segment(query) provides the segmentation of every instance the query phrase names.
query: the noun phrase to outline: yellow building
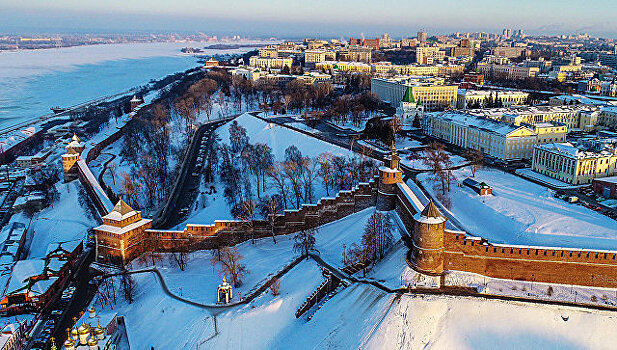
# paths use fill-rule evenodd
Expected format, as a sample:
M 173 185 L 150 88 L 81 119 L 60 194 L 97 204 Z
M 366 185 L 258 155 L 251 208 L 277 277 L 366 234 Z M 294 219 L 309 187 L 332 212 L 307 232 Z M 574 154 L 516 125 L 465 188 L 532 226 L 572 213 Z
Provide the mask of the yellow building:
M 259 49 L 259 56 L 262 57 L 277 58 L 279 57 L 278 52 L 278 47 L 275 45 L 270 45 Z
M 469 110 L 468 113 L 475 115 L 503 121 L 516 125 L 520 125 L 524 123 L 528 124 L 547 123 L 547 122 L 564 124 L 570 129 L 588 129 L 588 125 L 596 125 L 595 119 L 597 119 L 599 108 L 594 106 L 586 105 L 561 105 L 559 106 L 514 106 L 507 108 L 499 108 L 479 109 Z M 587 112 L 597 112 L 588 115 Z
M 605 150 L 599 153 L 583 151 L 575 147 L 569 143 L 554 143 L 550 144 L 535 146 L 532 161 L 532 170 L 536 172 L 556 179 L 574 185 L 591 183 L 592 179 L 617 175 L 616 165 L 617 163 L 617 155 L 614 150 L 612 151 Z
M 328 72 L 331 71 L 350 72 L 371 73 L 371 66 L 365 63 L 357 62 L 328 61 L 316 63 L 315 70 Z
M 436 112 L 426 114 L 422 124 L 423 131 L 425 134 L 463 148 L 477 150 L 488 156 L 505 161 L 509 161 L 525 159 L 531 159 L 534 147 L 537 141 L 537 135 L 529 128 L 525 126 L 516 126 L 486 118 L 479 117 L 464 113 L 451 111 L 440 113 Z
M 411 87 L 414 100 L 423 105 L 426 111 L 442 110 L 446 108 L 455 106 L 458 86 L 454 85 L 445 85 L 445 81 L 441 78 L 421 77 L 405 77 L 392 79 L 374 78 L 371 81 L 371 91 L 376 94 L 383 100 L 389 102 L 394 108 L 398 107 L 408 87 Z
M 336 52 L 331 50 L 319 49 L 309 49 L 304 51 L 305 57 L 305 65 L 309 65 L 314 64 L 320 62 L 328 61 L 332 61 L 336 60 Z
M 535 123 L 537 124 L 524 125 L 528 127 L 537 135 L 537 144 L 545 144 L 559 142 L 565 142 L 567 133 L 567 126 L 563 124 L 555 123 Z
M 441 51 L 439 47 L 425 46 L 416 47 L 416 63 L 421 64 L 431 64 L 442 61 L 445 57 L 445 51 Z
M 395 65 L 388 62 L 378 62 L 372 64 L 372 69 L 373 73 L 381 75 L 397 75 L 420 76 L 438 76 L 440 68 L 436 65 Z

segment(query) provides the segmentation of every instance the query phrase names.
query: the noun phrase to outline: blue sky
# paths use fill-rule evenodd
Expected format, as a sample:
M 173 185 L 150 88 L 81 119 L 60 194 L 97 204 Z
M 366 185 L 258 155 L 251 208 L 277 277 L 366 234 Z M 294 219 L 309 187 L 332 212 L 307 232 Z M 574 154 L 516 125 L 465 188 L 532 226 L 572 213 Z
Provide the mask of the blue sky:
M 396 36 L 410 35 L 423 28 L 432 33 L 448 33 L 454 31 L 499 31 L 505 26 L 524 29 L 529 33 L 568 33 L 583 32 L 617 38 L 617 1 L 613 0 L 513 0 L 437 0 L 431 1 L 401 0 L 337 0 L 284 1 L 280 0 L 236 0 L 232 1 L 182 0 L 0 0 L 0 32 L 30 31 L 201 31 L 206 33 L 286 36 L 309 35 L 329 37 L 335 35 L 346 36 L 364 33 L 368 36 L 387 31 Z

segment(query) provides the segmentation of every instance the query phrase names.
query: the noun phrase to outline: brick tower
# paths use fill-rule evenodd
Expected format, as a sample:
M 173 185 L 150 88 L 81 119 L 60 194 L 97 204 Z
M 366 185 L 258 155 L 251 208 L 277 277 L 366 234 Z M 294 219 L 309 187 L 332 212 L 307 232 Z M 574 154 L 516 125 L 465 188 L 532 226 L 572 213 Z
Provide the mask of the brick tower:
M 438 275 L 444 273 L 444 233 L 447 219 L 441 214 L 431 199 L 425 208 L 421 212 L 414 215 L 414 226 L 412 235 L 413 245 L 411 259 L 417 270 L 424 273 L 434 275 Z
M 64 178 L 65 182 L 73 181 L 78 176 L 77 171 L 75 164 L 79 161 L 81 154 L 85 148 L 84 144 L 80 140 L 75 133 L 71 140 L 66 147 L 66 153 L 62 155 L 62 162 Z
M 120 199 L 111 212 L 103 217 L 103 224 L 94 228 L 96 243 L 96 261 L 105 262 L 120 265 L 124 265 L 140 255 L 143 251 L 144 235 L 145 230 L 151 228 L 151 220 L 141 218 L 141 212 L 133 209 L 121 199 Z
M 389 162 L 389 166 L 380 166 L 379 171 L 380 177 L 379 181 L 377 201 L 377 210 L 385 211 L 394 210 L 396 202 L 397 184 L 403 182 L 402 175 L 400 168 L 400 158 L 397 153 L 393 142 Z

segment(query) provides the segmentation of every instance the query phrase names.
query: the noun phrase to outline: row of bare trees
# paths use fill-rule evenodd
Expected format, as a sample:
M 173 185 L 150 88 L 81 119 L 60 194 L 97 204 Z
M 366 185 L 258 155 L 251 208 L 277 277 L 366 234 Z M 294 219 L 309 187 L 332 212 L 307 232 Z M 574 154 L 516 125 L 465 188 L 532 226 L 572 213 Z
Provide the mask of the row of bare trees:
M 342 263 L 346 266 L 361 264 L 363 267 L 363 273 L 365 274 L 367 266 L 384 258 L 387 251 L 395 242 L 392 232 L 392 227 L 390 214 L 377 211 L 375 211 L 369 218 L 365 226 L 363 235 L 359 244 L 354 242 L 347 252 L 344 247 Z

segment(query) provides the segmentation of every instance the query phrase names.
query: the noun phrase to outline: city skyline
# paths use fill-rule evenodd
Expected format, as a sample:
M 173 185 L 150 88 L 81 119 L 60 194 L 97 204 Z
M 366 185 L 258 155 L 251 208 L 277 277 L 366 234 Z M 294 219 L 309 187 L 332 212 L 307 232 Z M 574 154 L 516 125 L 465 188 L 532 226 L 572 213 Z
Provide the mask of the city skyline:
M 409 2 L 390 0 L 383 2 L 358 2 L 345 0 L 332 4 L 323 0 L 318 0 L 308 3 L 286 3 L 276 0 L 263 1 L 258 3 L 242 0 L 231 5 L 212 2 L 202 2 L 191 0 L 169 3 L 159 0 L 150 1 L 136 0 L 126 3 L 114 0 L 98 3 L 63 0 L 46 3 L 28 0 L 17 3 L 1 0 L 0 5 L 4 10 L 0 15 L 0 32 L 133 32 L 166 31 L 200 32 L 218 34 L 236 34 L 254 36 L 272 36 L 273 23 L 277 28 L 277 36 L 291 37 L 309 35 L 323 37 L 351 35 L 358 36 L 362 34 L 370 36 L 386 31 L 395 36 L 411 36 L 421 28 L 432 34 L 445 34 L 458 31 L 477 31 L 500 32 L 502 28 L 524 29 L 528 34 L 572 34 L 585 32 L 595 36 L 617 38 L 617 24 L 611 21 L 611 15 L 617 11 L 617 4 L 594 0 L 583 4 L 573 1 L 554 1 L 536 2 L 524 0 L 515 3 L 498 0 L 491 2 L 476 0 L 463 3 L 449 0 L 428 3 L 415 1 Z

